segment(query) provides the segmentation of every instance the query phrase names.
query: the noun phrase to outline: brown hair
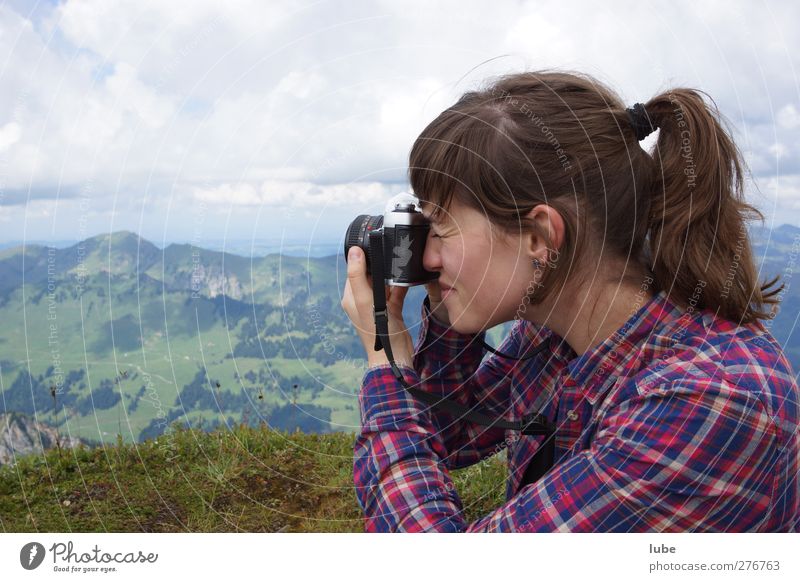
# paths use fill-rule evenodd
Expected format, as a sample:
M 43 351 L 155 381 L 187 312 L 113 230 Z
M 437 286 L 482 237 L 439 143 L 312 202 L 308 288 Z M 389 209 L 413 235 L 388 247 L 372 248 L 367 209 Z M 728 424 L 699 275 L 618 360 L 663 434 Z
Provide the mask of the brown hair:
M 660 131 L 652 156 L 640 147 L 623 101 L 612 90 L 586 74 L 554 71 L 535 71 L 502 76 L 481 90 L 467 92 L 425 128 L 410 151 L 409 177 L 412 188 L 424 206 L 431 202 L 433 216 L 441 216 L 454 198 L 480 211 L 504 233 L 537 232 L 558 257 L 550 260 L 532 302 L 541 302 L 571 277 L 588 277 L 603 258 L 630 264 L 622 276 L 633 281 L 652 276 L 654 290 L 667 289 L 669 298 L 685 309 L 693 299 L 695 309 L 710 307 L 720 316 L 743 325 L 771 317 L 761 309 L 780 300 L 773 298 L 783 287 L 767 292 L 779 277 L 760 286 L 744 221 L 764 215 L 744 201 L 741 153 L 725 129 L 718 108 L 707 106 L 698 90 L 683 88 L 669 90 L 643 104 L 648 118 Z M 537 204 L 547 204 L 558 211 L 566 224 L 562 247 L 553 251 L 550 238 L 524 217 Z

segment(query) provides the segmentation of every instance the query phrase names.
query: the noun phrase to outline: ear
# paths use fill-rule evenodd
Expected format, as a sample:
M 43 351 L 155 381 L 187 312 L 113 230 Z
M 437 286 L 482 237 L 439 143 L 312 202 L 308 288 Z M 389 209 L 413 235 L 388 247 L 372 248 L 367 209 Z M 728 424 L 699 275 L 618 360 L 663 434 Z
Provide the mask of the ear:
M 528 245 L 527 252 L 530 259 L 537 259 L 544 264 L 551 260 L 550 251 L 558 251 L 564 239 L 565 231 L 564 222 L 559 212 L 552 207 L 545 204 L 538 204 L 526 216 L 538 226 L 539 234 L 535 232 L 528 234 Z M 546 238 L 539 233 L 546 233 L 550 240 L 549 244 Z

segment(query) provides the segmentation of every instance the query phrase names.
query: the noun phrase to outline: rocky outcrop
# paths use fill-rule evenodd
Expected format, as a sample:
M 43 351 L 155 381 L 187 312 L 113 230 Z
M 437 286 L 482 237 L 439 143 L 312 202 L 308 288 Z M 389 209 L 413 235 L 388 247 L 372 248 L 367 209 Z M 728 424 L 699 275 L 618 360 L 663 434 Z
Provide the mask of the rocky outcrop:
M 62 434 L 60 436 L 55 428 L 36 422 L 33 418 L 21 413 L 12 412 L 5 414 L 0 414 L 0 465 L 13 464 L 15 457 L 36 453 L 41 454 L 43 451 L 57 446 L 57 439 L 63 449 L 75 447 L 81 443 L 80 439 L 72 438 Z
M 207 285 L 207 291 L 208 297 L 213 298 L 219 295 L 225 295 L 233 299 L 240 300 L 245 296 L 244 289 L 235 274 L 226 275 L 216 269 L 213 268 L 203 271 Z
M 235 274 L 226 274 L 216 265 L 207 266 L 201 263 L 195 263 L 192 268 L 191 272 L 183 272 L 176 278 L 179 283 L 179 288 L 190 288 L 192 293 L 211 298 L 221 295 L 225 295 L 233 299 L 240 300 L 245 296 L 245 290 Z

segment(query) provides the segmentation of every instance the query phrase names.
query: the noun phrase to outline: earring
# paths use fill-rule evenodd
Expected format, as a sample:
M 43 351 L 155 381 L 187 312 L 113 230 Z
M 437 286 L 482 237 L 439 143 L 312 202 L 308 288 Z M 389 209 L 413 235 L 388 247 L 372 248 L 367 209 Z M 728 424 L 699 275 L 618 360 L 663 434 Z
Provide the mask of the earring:
M 541 265 L 540 261 L 537 259 L 533 259 L 533 265 L 536 270 L 540 269 Z

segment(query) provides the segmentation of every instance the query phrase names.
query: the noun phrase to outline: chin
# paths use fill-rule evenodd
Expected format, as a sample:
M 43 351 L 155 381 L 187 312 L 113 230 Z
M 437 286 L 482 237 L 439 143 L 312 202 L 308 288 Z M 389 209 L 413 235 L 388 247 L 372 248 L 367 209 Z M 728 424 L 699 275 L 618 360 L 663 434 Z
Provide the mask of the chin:
M 475 334 L 484 330 L 480 327 L 476 326 L 473 322 L 466 321 L 462 318 L 455 322 L 450 325 L 452 330 L 462 334 Z

